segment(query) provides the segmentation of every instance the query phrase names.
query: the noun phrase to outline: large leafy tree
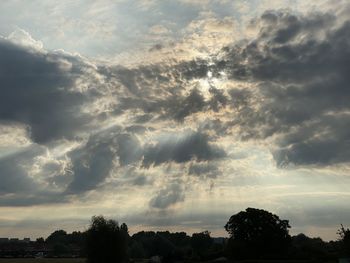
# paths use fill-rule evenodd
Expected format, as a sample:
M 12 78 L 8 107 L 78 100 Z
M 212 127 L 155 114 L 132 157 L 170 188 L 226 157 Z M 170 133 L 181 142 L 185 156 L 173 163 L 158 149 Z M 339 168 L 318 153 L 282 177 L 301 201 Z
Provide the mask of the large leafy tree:
M 126 224 L 119 225 L 115 220 L 108 220 L 101 216 L 96 216 L 92 218 L 90 227 L 87 231 L 87 235 L 86 239 L 87 243 L 86 250 L 87 248 L 87 259 L 89 263 L 115 263 L 122 262 L 126 261 L 127 257 L 127 248 L 129 236 Z
M 282 220 L 276 215 L 262 209 L 248 208 L 247 209 L 236 214 L 231 217 L 225 226 L 226 231 L 229 233 L 230 237 L 228 245 L 228 254 L 233 257 L 240 258 L 267 258 L 280 257 L 285 254 L 291 239 L 288 230 L 290 227 L 288 220 Z

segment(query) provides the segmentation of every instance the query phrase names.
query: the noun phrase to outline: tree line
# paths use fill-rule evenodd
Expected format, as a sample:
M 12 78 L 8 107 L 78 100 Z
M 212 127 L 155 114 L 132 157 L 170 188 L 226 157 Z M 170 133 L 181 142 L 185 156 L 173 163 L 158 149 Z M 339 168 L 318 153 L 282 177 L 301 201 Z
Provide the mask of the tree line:
M 350 257 L 350 230 L 342 225 L 338 231 L 339 239 L 335 241 L 326 242 L 319 238 L 312 238 L 302 234 L 291 236 L 289 232 L 290 226 L 288 220 L 284 220 L 266 210 L 251 208 L 231 216 L 224 228 L 229 233 L 229 238 L 213 238 L 208 231 L 195 233 L 190 236 L 184 232 L 172 233 L 168 231 L 143 231 L 130 235 L 126 223 L 119 224 L 114 220 L 99 216 L 93 216 L 89 228 L 85 231 L 68 233 L 62 229 L 54 232 L 45 239 L 39 238 L 32 244 L 39 248 L 48 248 L 52 256 L 73 256 L 86 257 L 88 263 L 114 263 L 140 259 L 149 259 L 153 257 L 164 262 L 187 261 L 205 261 L 223 258 L 235 260 L 246 259 L 257 259 L 261 260 L 274 259 L 312 260 L 316 262 L 328 262 L 341 257 Z

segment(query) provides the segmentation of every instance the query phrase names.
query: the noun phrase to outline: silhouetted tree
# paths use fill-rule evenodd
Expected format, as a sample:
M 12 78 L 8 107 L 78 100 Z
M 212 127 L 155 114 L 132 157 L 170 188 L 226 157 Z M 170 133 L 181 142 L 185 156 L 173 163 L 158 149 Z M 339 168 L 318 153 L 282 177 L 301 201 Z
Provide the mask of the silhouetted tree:
M 337 232 L 340 237 L 340 238 L 342 249 L 343 250 L 342 253 L 343 254 L 346 256 L 350 256 L 350 229 L 348 228 L 344 228 L 344 227 L 342 224 L 341 227 Z
M 276 215 L 264 210 L 252 208 L 247 208 L 247 209 L 236 214 L 231 217 L 225 226 L 226 231 L 229 233 L 230 237 L 227 247 L 227 251 L 229 256 L 237 258 L 269 258 L 280 257 L 286 254 L 291 238 L 288 232 L 289 225 L 288 220 L 282 220 Z
M 120 230 L 124 231 L 125 233 L 129 234 L 128 227 L 125 223 L 122 223 L 120 227 Z
M 146 252 L 142 244 L 142 243 L 133 240 L 130 245 L 129 251 L 130 255 L 131 258 L 138 259 L 145 258 L 146 256 Z
M 123 230 L 115 220 L 107 220 L 102 216 L 93 216 L 91 224 L 87 232 L 86 243 L 87 255 L 87 259 L 89 263 L 116 263 L 125 261 L 127 258 L 127 243 L 129 238 L 128 233 L 124 230 L 127 230 L 127 226 L 123 223 Z
M 142 231 L 133 235 L 131 239 L 130 256 L 134 258 L 138 258 L 142 256 L 148 258 L 157 255 L 162 256 L 164 262 L 169 261 L 172 259 L 176 260 L 180 260 L 182 259 L 191 252 L 190 243 L 190 238 L 187 234 L 183 232 L 177 233 L 171 233 L 168 231 L 160 231 L 156 232 L 150 231 Z
M 67 243 L 67 232 L 63 230 L 57 230 L 55 231 L 49 235 L 45 241 L 49 244 L 55 245 L 56 244 L 60 243 L 62 244 Z
M 45 241 L 43 237 L 38 238 L 36 239 L 36 243 L 39 245 L 41 245 L 45 243 Z
M 59 256 L 63 256 L 68 253 L 69 253 L 69 248 L 66 244 L 62 243 L 56 243 L 55 245 L 54 243 L 53 250 L 53 255 L 59 257 Z
M 160 233 L 157 232 L 155 236 L 154 237 L 153 242 L 155 250 L 153 255 L 158 255 L 163 257 L 163 260 L 167 261 L 171 256 L 174 250 L 175 250 L 175 246 L 173 245 L 171 241 L 170 241 Z
M 208 231 L 204 231 L 199 233 L 194 233 L 191 238 L 191 245 L 195 253 L 200 256 L 201 255 L 205 252 L 207 252 L 213 243 L 213 239 L 210 236 L 210 232 Z
M 299 259 L 308 259 L 318 261 L 322 261 L 320 260 L 326 258 L 330 257 L 330 254 L 327 247 L 327 243 L 326 243 L 320 238 L 311 238 L 307 236 L 301 233 L 291 238 L 291 246 L 289 252 L 289 256 L 290 258 Z

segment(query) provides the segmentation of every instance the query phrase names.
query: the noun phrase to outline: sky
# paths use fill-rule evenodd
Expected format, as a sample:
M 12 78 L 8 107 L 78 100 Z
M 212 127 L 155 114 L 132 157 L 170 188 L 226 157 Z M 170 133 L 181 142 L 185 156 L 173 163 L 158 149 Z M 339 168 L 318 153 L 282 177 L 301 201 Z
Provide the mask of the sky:
M 302 233 L 327 240 L 336 239 L 340 223 L 350 227 L 350 102 L 350 5 L 348 1 L 262 0 L 80 0 L 43 1 L 7 0 L 0 3 L 0 237 L 45 237 L 55 230 L 62 229 L 69 231 L 86 229 L 93 215 L 101 215 L 127 223 L 132 233 L 142 230 L 162 230 L 194 232 L 209 230 L 213 236 L 227 236 L 223 227 L 231 215 L 250 207 L 265 209 L 290 222 L 292 234 Z

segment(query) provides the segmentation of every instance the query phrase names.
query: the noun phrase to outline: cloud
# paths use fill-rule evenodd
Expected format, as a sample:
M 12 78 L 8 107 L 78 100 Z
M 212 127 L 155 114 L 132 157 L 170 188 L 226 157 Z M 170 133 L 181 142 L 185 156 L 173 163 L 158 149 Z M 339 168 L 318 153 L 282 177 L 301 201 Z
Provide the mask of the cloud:
M 155 145 L 146 145 L 145 147 L 142 165 L 147 168 L 153 165 L 154 166 L 169 162 L 184 163 L 193 160 L 200 161 L 204 161 L 222 158 L 226 156 L 225 151 L 217 146 L 209 143 L 209 137 L 199 132 L 188 131 L 178 134 L 169 134 L 159 138 Z
M 218 164 L 210 163 L 194 163 L 189 166 L 188 173 L 189 175 L 200 176 L 205 176 L 209 178 L 216 178 L 216 177 L 221 175 L 222 173 L 217 165 Z
M 142 186 L 153 182 L 153 178 L 148 180 L 142 172 L 159 172 L 165 166 L 174 162 L 189 175 L 217 178 L 224 172 L 218 167 L 228 160 L 227 156 L 235 156 L 233 146 L 239 144 L 239 140 L 255 140 L 262 143 L 271 143 L 271 150 L 278 167 L 290 164 L 301 165 L 330 165 L 349 162 L 349 133 L 347 128 L 350 124 L 348 82 L 350 21 L 340 22 L 336 16 L 325 13 L 297 15 L 282 11 L 270 11 L 253 21 L 259 33 L 254 39 L 236 42 L 210 57 L 187 60 L 176 59 L 131 67 L 117 66 L 102 63 L 97 66 L 87 59 L 60 51 L 46 51 L 23 30 L 12 35 L 11 40 L 2 38 L 0 42 L 0 93 L 0 128 L 8 132 L 0 137 L 0 144 L 5 149 L 1 155 L 0 166 L 4 183 L 1 189 L 2 193 L 18 195 L 19 200 L 7 199 L 10 203 L 25 204 L 24 199 L 32 200 L 27 204 L 45 202 L 43 196 L 47 193 L 49 202 L 68 200 L 69 195 L 78 195 L 98 189 L 103 189 L 109 183 L 117 188 L 121 185 Z M 151 206 L 163 209 L 183 200 L 183 194 L 176 195 L 174 190 L 180 182 L 165 188 L 149 202 Z M 222 22 L 211 20 L 211 27 L 225 27 L 225 35 L 232 21 L 227 19 Z M 77 145 L 59 154 L 58 145 L 68 141 Z M 25 153 L 24 148 L 33 144 L 42 151 Z M 137 169 L 139 174 L 127 173 L 127 169 Z M 128 178 L 118 178 L 118 174 L 125 174 Z M 222 148 L 223 143 L 233 144 Z M 55 191 L 44 191 L 51 188 Z
M 6 195 L 0 198 L 0 207 L 22 207 L 42 205 L 46 205 L 64 203 L 68 203 L 72 201 L 67 197 L 59 193 L 55 193 L 48 191 L 47 192 L 43 191 L 44 192 L 34 192 L 31 194 L 24 194 L 20 192 L 15 195 Z
M 196 89 L 192 89 L 189 95 L 185 97 L 179 97 L 175 96 L 170 98 L 165 101 L 165 108 L 166 112 L 163 116 L 172 118 L 179 121 L 183 121 L 185 117 L 186 117 L 193 114 L 194 113 L 202 111 L 206 104 L 204 99 L 200 92 Z
M 120 168 L 132 164 L 138 163 L 142 157 L 142 146 L 135 135 L 124 133 L 122 129 L 118 126 L 115 126 L 95 134 L 91 135 L 85 144 L 83 144 L 78 148 L 70 152 L 68 155 L 71 161 L 71 171 L 73 179 L 67 189 L 67 193 L 72 194 L 77 194 L 95 189 L 102 185 L 111 174 L 111 172 L 116 172 Z
M 16 122 L 27 125 L 30 130 L 32 140 L 39 143 L 44 143 L 55 139 L 70 138 L 74 137 L 76 131 L 86 127 L 91 119 L 90 115 L 81 111 L 81 107 L 89 101 L 87 94 L 79 91 L 79 81 L 91 67 L 78 58 L 61 52 L 48 52 L 30 46 L 19 45 L 0 37 L 0 69 L 1 73 L 0 78 L 1 85 L 0 92 L 0 122 Z
M 0 122 L 0 149 L 2 149 L 2 154 L 0 155 L 5 155 L 6 150 L 11 151 L 13 151 L 14 148 L 27 146 L 31 144 L 31 140 L 30 140 L 27 127 L 25 125 L 21 125 L 12 123 L 7 123 L 1 124 Z
M 50 183 L 51 178 L 50 167 L 44 166 L 41 171 L 44 176 L 44 181 L 39 173 L 35 173 L 33 166 L 35 166 L 39 158 L 45 155 L 47 149 L 42 146 L 34 145 L 23 147 L 12 153 L 0 158 L 0 178 L 1 182 L 0 189 L 0 206 L 29 206 L 56 203 L 69 202 L 68 198 L 62 194 L 60 190 L 54 185 Z M 55 166 L 51 172 L 55 173 L 62 168 Z
M 26 47 L 32 48 L 38 51 L 42 50 L 43 48 L 43 43 L 32 38 L 32 37 L 29 33 L 22 29 L 18 28 L 10 34 L 7 38 L 9 40 L 13 43 L 14 43 L 21 46 Z
M 149 169 L 153 166 L 158 166 L 167 162 L 183 163 L 191 161 L 204 161 L 218 159 L 225 157 L 226 155 L 225 151 L 217 146 L 209 143 L 207 135 L 192 131 L 187 131 L 177 134 L 169 133 L 160 135 L 155 137 L 154 144 L 148 143 L 142 145 L 138 138 L 134 135 L 125 133 L 119 127 L 114 127 L 91 136 L 85 144 L 69 153 L 68 155 L 71 161 L 71 171 L 73 179 L 68 188 L 66 193 L 73 194 L 77 194 L 98 188 L 109 178 L 112 172 L 117 173 L 121 169 L 128 166 L 135 167 L 139 166 L 142 169 Z M 142 185 L 149 182 L 143 175 L 135 177 L 132 172 L 125 173 L 135 185 Z
M 277 164 L 281 166 L 291 163 L 298 165 L 327 165 L 349 161 L 349 134 L 346 127 L 349 122 L 349 102 L 350 95 L 348 87 L 350 80 L 347 70 L 350 65 L 349 57 L 350 51 L 350 20 L 340 24 L 334 15 L 326 13 L 317 13 L 305 15 L 297 15 L 286 12 L 278 12 L 273 11 L 264 13 L 255 23 L 259 28 L 259 35 L 252 40 L 243 44 L 236 44 L 224 50 L 223 59 L 216 64 L 218 68 L 224 70 L 232 80 L 248 81 L 252 84 L 251 88 L 238 94 L 236 89 L 230 92 L 232 99 L 237 101 L 234 105 L 238 106 L 233 124 L 240 128 L 242 139 L 268 139 L 274 136 L 275 148 L 273 152 Z
M 91 137 L 85 145 L 73 151 L 69 154 L 72 161 L 72 167 L 73 179 L 69 186 L 68 185 L 67 193 L 72 194 L 76 194 L 97 188 L 109 175 L 113 167 L 113 165 L 116 160 L 116 152 L 114 147 L 114 141 L 112 137 L 104 138 L 98 135 L 96 135 Z
M 117 150 L 119 158 L 119 162 L 121 166 L 124 166 L 129 164 L 134 163 L 140 160 L 142 156 L 143 152 L 142 153 L 143 150 L 140 142 L 136 136 L 135 135 L 123 133 L 118 136 L 117 141 Z
M 0 159 L 0 178 L 1 180 L 0 193 L 5 194 L 18 193 L 23 192 L 27 193 L 30 192 L 37 191 L 40 186 L 28 175 L 27 171 L 28 165 L 29 168 L 35 157 L 43 153 L 43 149 L 40 147 L 31 147 L 29 146 L 18 153 L 12 154 Z
M 184 191 L 184 189 L 181 183 L 177 182 L 173 182 L 168 185 L 163 189 L 162 189 L 150 200 L 149 204 L 151 208 L 164 209 L 168 208 L 173 205 L 180 202 L 184 201 L 185 196 Z
M 212 84 L 210 78 L 220 78 L 220 72 L 216 71 L 216 68 L 209 65 L 207 60 L 200 59 L 196 59 L 188 61 L 175 60 L 169 63 L 160 63 L 148 65 L 143 65 L 132 68 L 119 67 L 104 68 L 103 73 L 116 79 L 124 92 L 118 93 L 118 102 L 115 108 L 115 114 L 125 113 L 128 111 L 140 110 L 150 118 L 154 118 L 158 120 L 174 120 L 178 122 L 184 122 L 186 118 L 199 113 L 212 111 L 218 112 L 227 105 L 228 100 L 226 96 L 225 91 Z

